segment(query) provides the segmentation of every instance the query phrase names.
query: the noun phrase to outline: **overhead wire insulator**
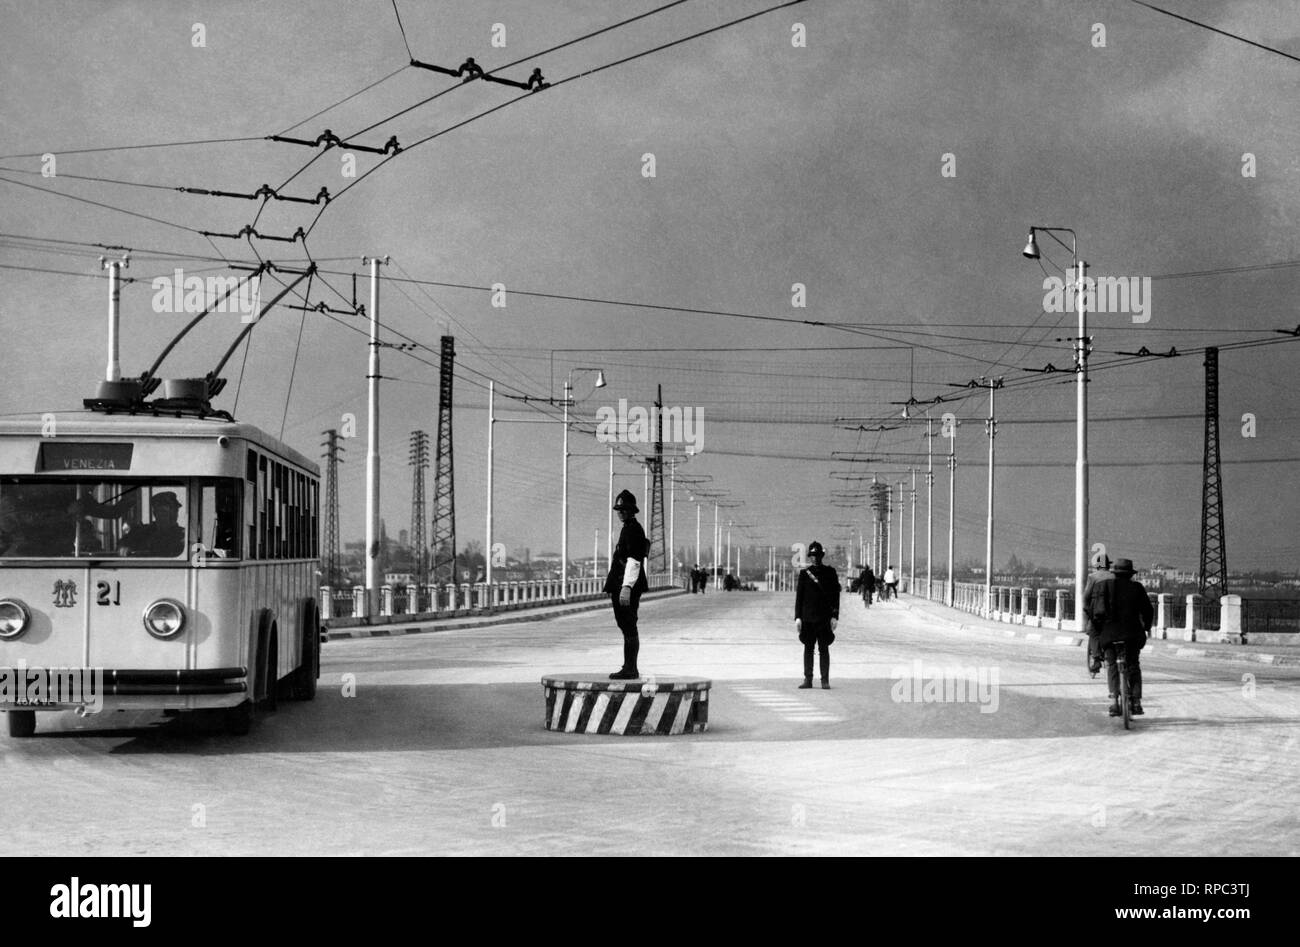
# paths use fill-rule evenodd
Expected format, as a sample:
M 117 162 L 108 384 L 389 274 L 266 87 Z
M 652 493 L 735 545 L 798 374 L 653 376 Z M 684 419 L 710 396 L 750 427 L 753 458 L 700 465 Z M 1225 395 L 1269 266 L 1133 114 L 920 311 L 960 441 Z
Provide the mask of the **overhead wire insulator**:
M 277 135 L 266 136 L 268 140 L 301 145 L 311 147 L 317 147 L 324 143 L 327 149 L 331 147 L 337 147 L 349 150 L 383 155 L 399 153 L 402 149 L 395 134 L 391 137 L 382 148 L 362 145 L 342 140 L 329 129 L 327 129 L 314 140 L 303 139 Z
M 306 235 L 304 230 L 300 225 L 290 237 L 260 234 L 251 225 L 247 225 L 238 232 L 233 234 L 205 231 L 199 231 L 200 234 L 209 237 L 218 237 L 228 239 L 241 239 L 248 236 L 264 240 L 293 243 L 301 240 L 305 242 Z
M 251 193 L 232 192 L 220 190 L 192 187 L 180 187 L 176 188 L 179 192 L 208 196 L 254 200 L 258 198 L 269 198 L 282 201 L 312 204 L 328 203 L 330 199 L 328 188 L 323 186 L 314 198 L 295 197 L 278 194 L 269 184 L 263 184 L 259 189 Z

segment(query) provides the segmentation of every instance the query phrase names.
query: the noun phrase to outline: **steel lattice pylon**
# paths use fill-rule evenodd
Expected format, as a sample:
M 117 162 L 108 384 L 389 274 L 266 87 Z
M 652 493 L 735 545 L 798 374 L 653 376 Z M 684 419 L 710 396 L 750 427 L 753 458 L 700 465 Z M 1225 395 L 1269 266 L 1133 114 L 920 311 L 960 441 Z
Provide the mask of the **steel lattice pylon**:
M 665 522 L 663 488 L 663 445 L 662 386 L 659 386 L 656 404 L 657 427 L 654 457 L 649 460 L 651 477 L 650 517 L 648 537 L 651 545 L 650 559 L 657 569 L 658 574 L 666 574 L 668 570 L 667 534 L 665 528 Z
M 890 517 L 892 510 L 892 493 L 888 484 L 879 482 L 873 478 L 870 490 L 871 497 L 870 506 L 874 514 L 875 528 L 872 555 L 873 571 L 879 576 L 883 576 L 889 547 Z
M 338 464 L 343 462 L 339 454 L 345 449 L 339 442 L 339 433 L 335 428 L 322 432 L 327 439 L 321 444 L 326 450 L 322 456 L 326 463 L 326 486 L 324 532 L 322 547 L 325 583 L 336 588 L 343 580 L 340 556 L 338 482 Z
M 1198 591 L 1203 595 L 1221 596 L 1227 593 L 1227 572 L 1219 440 L 1218 381 L 1218 347 L 1210 347 L 1206 349 L 1205 433 L 1199 574 Z
M 410 453 L 408 463 L 413 469 L 410 539 L 414 583 L 417 590 L 423 587 L 428 581 L 429 554 L 425 540 L 425 482 L 424 471 L 429 467 L 428 433 L 418 429 L 410 434 Z
M 432 572 L 438 581 L 459 582 L 456 571 L 455 505 L 454 501 L 452 404 L 454 357 L 454 336 L 442 336 L 441 341 L 439 404 L 435 458 L 432 528 L 429 541 L 433 551 Z

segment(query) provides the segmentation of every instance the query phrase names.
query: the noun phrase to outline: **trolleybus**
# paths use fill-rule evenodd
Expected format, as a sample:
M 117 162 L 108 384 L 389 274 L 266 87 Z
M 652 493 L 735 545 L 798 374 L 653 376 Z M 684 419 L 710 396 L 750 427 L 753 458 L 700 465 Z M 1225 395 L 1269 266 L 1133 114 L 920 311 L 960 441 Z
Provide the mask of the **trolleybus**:
M 0 419 L 0 702 L 12 737 L 32 736 L 38 712 L 115 710 L 220 711 L 230 732 L 247 733 L 256 710 L 274 709 L 278 698 L 314 698 L 320 661 L 318 594 L 318 468 L 313 462 L 250 424 L 238 423 L 222 413 L 161 409 L 137 399 L 121 403 L 91 399 L 85 411 Z

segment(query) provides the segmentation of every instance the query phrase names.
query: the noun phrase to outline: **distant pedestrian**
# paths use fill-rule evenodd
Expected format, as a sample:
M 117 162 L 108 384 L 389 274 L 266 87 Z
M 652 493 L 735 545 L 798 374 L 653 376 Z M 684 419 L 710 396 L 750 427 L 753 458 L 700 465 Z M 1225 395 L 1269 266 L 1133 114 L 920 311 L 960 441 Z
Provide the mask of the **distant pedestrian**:
M 872 598 L 876 583 L 876 576 L 868 563 L 863 568 L 859 581 L 860 590 L 863 598 L 864 604 L 869 607 L 872 602 Z
M 804 679 L 799 689 L 812 688 L 813 657 L 814 645 L 818 649 L 822 689 L 829 689 L 829 647 L 835 639 L 834 632 L 838 622 L 840 587 L 837 574 L 833 567 L 823 565 L 824 550 L 819 542 L 813 541 L 806 552 L 813 563 L 800 571 L 796 587 L 795 622 L 800 641 L 804 646 Z
M 649 543 L 641 525 L 636 519 L 637 507 L 634 496 L 630 491 L 624 490 L 616 498 L 613 509 L 617 512 L 623 525 L 612 558 L 604 590 L 611 598 L 615 619 L 624 639 L 624 656 L 622 669 L 609 675 L 612 680 L 631 680 L 641 677 L 638 669 L 639 639 L 637 624 L 639 601 L 648 584 L 645 574 L 645 562 L 649 552 Z
M 1110 568 L 1111 564 L 1109 556 L 1105 553 L 1100 553 L 1092 559 L 1093 571 L 1087 578 L 1083 594 L 1084 630 L 1087 635 L 1087 665 L 1091 676 L 1095 678 L 1099 672 L 1103 658 L 1098 643 L 1100 626 L 1094 622 L 1090 609 L 1092 591 L 1097 582 L 1113 578 Z
M 896 598 L 898 590 L 899 578 L 892 564 L 887 566 L 884 576 L 884 580 L 887 593 L 886 598 Z
M 1133 715 L 1144 715 L 1141 700 L 1143 692 L 1140 664 L 1140 651 L 1145 646 L 1154 617 L 1148 594 L 1142 584 L 1131 579 L 1135 571 L 1130 559 L 1120 558 L 1113 563 L 1111 577 L 1097 581 L 1093 586 L 1087 609 L 1099 626 L 1098 643 L 1106 661 L 1111 717 L 1120 715 L 1117 649 L 1125 648 L 1130 688 L 1131 706 Z

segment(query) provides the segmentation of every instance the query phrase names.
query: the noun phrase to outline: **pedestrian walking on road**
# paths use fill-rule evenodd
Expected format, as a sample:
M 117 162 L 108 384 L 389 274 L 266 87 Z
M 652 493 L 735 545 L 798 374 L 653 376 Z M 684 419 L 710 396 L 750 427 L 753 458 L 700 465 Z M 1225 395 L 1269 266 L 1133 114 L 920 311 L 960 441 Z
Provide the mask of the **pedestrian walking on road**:
M 873 592 L 876 584 L 876 576 L 868 563 L 863 568 L 860 578 L 859 583 L 864 603 L 868 607 L 871 605 Z
M 887 593 L 887 598 L 897 598 L 899 579 L 898 574 L 892 565 L 887 566 L 884 576 L 884 580 Z
M 1098 643 L 1106 659 L 1111 716 L 1119 716 L 1121 712 L 1119 701 L 1119 679 L 1116 654 L 1117 648 L 1125 648 L 1133 715 L 1142 715 L 1142 678 L 1140 666 L 1140 651 L 1145 646 L 1154 617 L 1148 594 L 1142 584 L 1131 579 L 1135 571 L 1130 559 L 1120 558 L 1113 563 L 1110 578 L 1100 580 L 1093 585 L 1088 610 L 1099 627 Z
M 821 564 L 824 554 L 823 546 L 816 540 L 809 545 L 807 553 L 814 563 L 800 571 L 796 588 L 795 609 L 795 623 L 800 642 L 804 645 L 804 679 L 799 689 L 812 688 L 813 657 L 814 647 L 818 648 L 822 689 L 829 689 L 829 647 L 835 639 L 834 632 L 838 622 L 840 586 L 835 568 Z
M 616 622 L 624 637 L 624 656 L 622 669 L 609 675 L 611 679 L 630 680 L 640 678 L 638 667 L 639 639 L 637 621 L 640 596 L 649 587 L 644 570 L 649 551 L 649 544 L 642 526 L 636 519 L 637 507 L 634 496 L 630 491 L 624 490 L 616 497 L 613 509 L 618 513 L 622 526 L 603 591 L 610 595 Z

